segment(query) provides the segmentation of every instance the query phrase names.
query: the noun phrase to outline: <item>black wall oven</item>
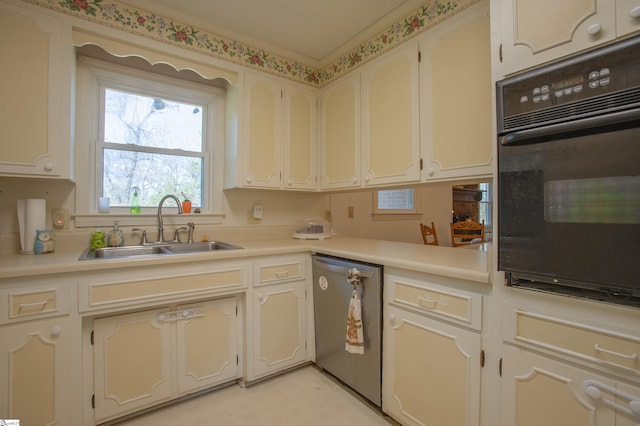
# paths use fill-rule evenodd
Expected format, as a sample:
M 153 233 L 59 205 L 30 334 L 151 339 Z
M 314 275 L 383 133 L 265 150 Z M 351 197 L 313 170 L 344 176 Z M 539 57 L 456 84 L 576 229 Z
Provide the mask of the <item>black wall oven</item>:
M 498 135 L 498 269 L 506 272 L 507 285 L 517 286 L 640 307 L 640 36 L 497 82 Z

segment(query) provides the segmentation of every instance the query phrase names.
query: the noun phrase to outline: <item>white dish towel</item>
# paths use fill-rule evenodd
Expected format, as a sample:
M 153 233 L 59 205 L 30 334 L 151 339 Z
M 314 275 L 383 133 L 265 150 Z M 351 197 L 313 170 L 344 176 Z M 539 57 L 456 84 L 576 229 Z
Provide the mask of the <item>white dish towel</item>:
M 348 312 L 345 350 L 350 353 L 357 354 L 364 354 L 364 342 L 361 300 L 358 290 L 358 286 L 360 285 L 360 274 L 358 270 L 354 268 L 349 271 L 349 282 L 355 286 L 349 303 Z

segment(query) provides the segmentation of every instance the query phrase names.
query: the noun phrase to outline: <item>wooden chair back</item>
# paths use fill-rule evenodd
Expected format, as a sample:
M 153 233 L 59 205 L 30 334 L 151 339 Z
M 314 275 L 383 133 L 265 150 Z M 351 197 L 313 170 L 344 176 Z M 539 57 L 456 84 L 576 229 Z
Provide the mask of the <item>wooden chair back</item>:
M 469 221 L 461 221 L 450 224 L 451 231 L 452 245 L 454 247 L 478 243 L 485 243 L 485 229 L 484 220 L 480 223 Z
M 431 222 L 431 226 L 426 225 L 420 222 L 420 228 L 424 244 L 427 245 L 432 245 L 439 246 L 436 230 L 433 222 Z

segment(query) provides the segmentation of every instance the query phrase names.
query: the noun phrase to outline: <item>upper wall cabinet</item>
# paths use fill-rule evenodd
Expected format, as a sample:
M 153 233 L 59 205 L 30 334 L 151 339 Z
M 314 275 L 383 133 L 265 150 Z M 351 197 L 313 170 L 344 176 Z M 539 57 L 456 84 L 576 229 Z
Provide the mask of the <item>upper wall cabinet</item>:
M 321 97 L 320 126 L 320 185 L 321 189 L 329 189 L 352 188 L 360 185 L 360 73 L 353 73 L 326 87 L 323 91 Z
M 226 167 L 235 168 L 233 173 L 227 173 L 225 187 L 242 187 L 284 189 L 316 189 L 315 166 L 316 126 L 316 94 L 314 90 L 293 84 L 284 84 L 281 80 L 257 74 L 245 73 L 238 140 L 233 142 L 232 152 L 237 149 L 237 164 L 229 164 L 228 160 Z
M 361 76 L 362 102 L 362 169 L 364 186 L 371 185 L 418 182 L 420 178 L 419 94 L 418 85 L 418 74 L 419 54 L 417 42 L 412 42 L 385 55 L 363 69 Z
M 640 29 L 640 0 L 502 0 L 502 20 L 501 24 L 502 38 L 502 73 L 507 75 L 584 50 L 629 34 Z
M 0 128 L 2 132 L 0 147 L 0 175 L 9 176 L 40 177 L 66 179 L 73 178 L 71 167 L 72 138 L 71 134 L 72 76 L 73 53 L 71 41 L 71 29 L 64 26 L 60 19 L 41 12 L 29 5 L 18 6 L 2 1 L 0 8 L 0 88 L 4 101 L 0 103 Z M 26 80 L 30 84 L 15 84 Z
M 367 66 L 360 72 L 353 73 L 324 89 L 322 97 L 321 124 L 320 173 L 322 189 L 352 188 L 363 186 L 376 186 L 388 184 L 418 182 L 420 178 L 420 160 L 418 66 L 418 44 L 413 42 L 379 58 Z
M 493 105 L 490 45 L 490 26 L 487 6 L 473 6 L 439 26 L 420 41 L 422 57 L 420 68 L 420 87 L 421 129 L 423 164 L 422 176 L 424 181 L 448 180 L 464 178 L 490 177 L 492 173 L 493 131 Z

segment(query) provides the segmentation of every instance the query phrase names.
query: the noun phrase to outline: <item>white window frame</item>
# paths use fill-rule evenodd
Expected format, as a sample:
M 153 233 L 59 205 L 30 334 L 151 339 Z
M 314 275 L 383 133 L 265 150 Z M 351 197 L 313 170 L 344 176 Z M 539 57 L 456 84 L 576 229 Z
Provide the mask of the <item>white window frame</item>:
M 221 224 L 224 215 L 223 179 L 224 109 L 224 91 L 215 87 L 197 84 L 91 58 L 79 57 L 77 69 L 77 84 L 76 183 L 76 208 L 75 227 L 111 226 L 116 219 L 120 225 L 155 225 L 157 208 L 153 207 L 143 207 L 141 214 L 131 214 L 126 207 L 111 207 L 110 213 L 98 213 L 98 199 L 101 195 L 102 187 L 102 163 L 100 138 L 102 121 L 100 115 L 104 111 L 100 104 L 105 85 L 112 88 L 148 94 L 157 97 L 197 103 L 203 105 L 205 121 L 203 132 L 205 143 L 204 151 L 203 190 L 204 201 L 199 214 L 189 214 L 189 221 L 198 224 Z M 172 224 L 171 213 L 177 213 L 177 209 L 172 210 L 173 202 L 168 202 L 165 217 L 169 217 L 166 224 Z M 185 218 L 180 218 L 176 223 L 183 223 Z M 180 194 L 173 194 L 180 198 Z
M 373 204 L 372 209 L 373 215 L 372 213 L 373 220 L 414 220 L 422 218 L 422 214 L 418 212 L 418 197 L 416 188 L 386 188 L 388 189 L 377 190 L 373 191 L 373 195 L 372 200 Z M 380 191 L 395 190 L 406 190 L 408 189 L 412 190 L 413 203 L 413 208 L 409 209 L 378 209 L 378 197 Z

